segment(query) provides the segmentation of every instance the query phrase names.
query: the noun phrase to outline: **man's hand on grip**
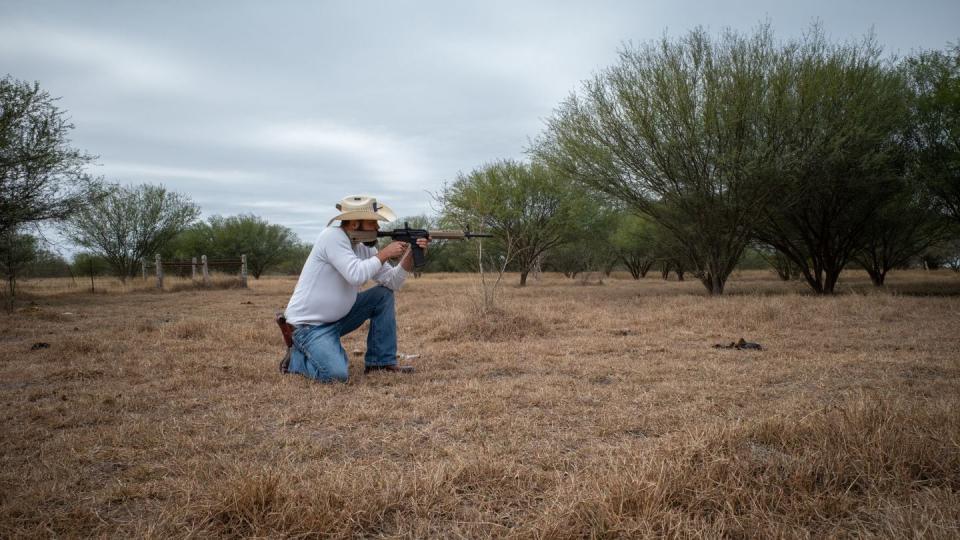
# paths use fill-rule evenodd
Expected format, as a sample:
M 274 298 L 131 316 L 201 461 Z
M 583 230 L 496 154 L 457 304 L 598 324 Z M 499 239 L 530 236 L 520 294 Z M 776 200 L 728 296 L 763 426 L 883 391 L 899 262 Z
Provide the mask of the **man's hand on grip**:
M 377 256 L 381 262 L 385 262 L 390 259 L 396 258 L 402 256 L 407 247 L 407 243 L 398 241 L 390 243 L 377 253 Z

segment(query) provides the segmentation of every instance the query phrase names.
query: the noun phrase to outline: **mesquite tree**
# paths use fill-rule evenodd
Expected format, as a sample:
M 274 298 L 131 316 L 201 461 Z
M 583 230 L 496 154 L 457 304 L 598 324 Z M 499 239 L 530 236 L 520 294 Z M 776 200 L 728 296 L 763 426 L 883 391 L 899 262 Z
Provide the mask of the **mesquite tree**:
M 279 266 L 299 245 L 299 240 L 295 233 L 287 227 L 277 224 L 272 224 L 260 217 L 253 214 L 241 214 L 233 216 L 214 215 L 205 222 L 197 222 L 181 233 L 171 242 L 166 251 L 169 255 L 185 259 L 204 254 L 212 258 L 238 258 L 242 255 L 247 255 L 248 268 L 254 279 L 258 279 L 266 270 Z
M 622 212 L 617 216 L 616 227 L 610 232 L 609 241 L 613 247 L 618 258 L 627 268 L 633 279 L 639 279 L 645 276 L 656 261 L 656 236 L 655 225 L 648 219 L 630 212 Z
M 759 208 L 767 204 L 771 195 L 771 178 L 788 152 L 782 147 L 780 108 L 789 87 L 788 73 L 777 68 L 785 53 L 775 46 L 769 28 L 763 27 L 748 37 L 728 31 L 715 40 L 701 28 L 674 42 L 668 39 L 621 51 L 619 63 L 585 83 L 581 92 L 568 98 L 556 111 L 534 149 L 535 155 L 569 178 L 612 196 L 652 219 L 676 239 L 681 255 L 711 294 L 722 294 L 728 277 L 750 239 Z
M 756 228 L 758 239 L 776 249 L 797 266 L 812 289 L 819 294 L 832 294 L 841 272 L 857 252 L 863 249 L 878 212 L 901 191 L 904 171 L 904 147 L 902 140 L 906 118 L 907 93 L 903 78 L 881 58 L 881 52 L 870 37 L 857 44 L 830 45 L 818 30 L 807 35 L 792 61 L 784 65 L 784 71 L 790 74 L 791 90 L 785 97 L 783 121 L 791 128 L 784 131 L 786 145 L 793 155 L 775 175 L 776 198 L 757 210 L 764 217 Z
M 938 204 L 941 210 L 960 225 L 960 43 L 945 51 L 928 51 L 905 60 L 904 69 L 913 98 L 910 103 L 910 135 L 908 139 L 912 153 L 909 168 L 914 176 L 919 179 Z
M 582 195 L 542 164 L 503 160 L 479 168 L 468 174 L 462 174 L 451 184 L 446 186 L 440 198 L 447 218 L 463 227 L 479 228 L 494 235 L 505 247 L 520 272 L 520 286 L 526 285 L 527 276 L 540 256 L 552 248 L 561 245 L 574 237 L 578 224 L 578 212 L 585 210 Z
M 94 182 L 82 169 L 94 158 L 71 147 L 68 135 L 73 126 L 64 112 L 55 106 L 55 99 L 37 85 L 19 81 L 7 76 L 0 80 L 0 234 L 14 234 L 25 225 L 66 218 L 84 203 Z
M 195 220 L 199 215 L 199 208 L 184 195 L 174 192 L 169 192 L 161 186 L 145 184 L 135 187 L 111 186 L 107 192 L 75 213 L 67 222 L 64 230 L 67 237 L 78 245 L 104 257 L 110 264 L 116 276 L 122 280 L 135 275 L 141 258 L 159 253 L 166 244 Z
M 16 285 L 17 279 L 28 265 L 37 259 L 39 253 L 36 237 L 26 234 L 18 233 L 12 230 L 0 233 L 0 272 L 7 281 L 9 296 L 8 302 L 12 302 L 16 292 Z
M 619 212 L 592 201 L 591 210 L 584 213 L 570 229 L 570 235 L 567 242 L 551 249 L 545 255 L 543 261 L 544 267 L 550 270 L 562 272 L 565 276 L 573 278 L 580 274 L 585 283 L 595 274 L 599 276 L 608 275 L 619 260 L 618 250 L 612 241 L 613 235 L 618 228 Z M 598 279 L 602 283 L 602 276 Z
M 852 259 L 866 270 L 874 286 L 883 286 L 888 272 L 892 269 L 907 265 L 912 259 L 938 243 L 949 238 L 952 232 L 948 227 L 949 223 L 939 212 L 938 208 L 921 193 L 917 193 L 909 184 L 904 184 L 904 191 L 893 198 L 878 211 L 865 232 L 861 248 L 853 254 Z

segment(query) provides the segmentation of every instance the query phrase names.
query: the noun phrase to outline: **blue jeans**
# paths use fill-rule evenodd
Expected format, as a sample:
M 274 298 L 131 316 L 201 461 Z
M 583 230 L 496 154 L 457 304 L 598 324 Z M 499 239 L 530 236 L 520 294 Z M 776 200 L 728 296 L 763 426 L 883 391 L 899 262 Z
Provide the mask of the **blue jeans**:
M 338 321 L 319 325 L 299 325 L 294 329 L 289 371 L 324 382 L 348 380 L 349 359 L 340 341 L 341 337 L 359 328 L 366 320 L 370 320 L 365 359 L 365 366 L 396 365 L 397 337 L 393 291 L 383 286 L 377 286 L 360 293 L 349 313 Z

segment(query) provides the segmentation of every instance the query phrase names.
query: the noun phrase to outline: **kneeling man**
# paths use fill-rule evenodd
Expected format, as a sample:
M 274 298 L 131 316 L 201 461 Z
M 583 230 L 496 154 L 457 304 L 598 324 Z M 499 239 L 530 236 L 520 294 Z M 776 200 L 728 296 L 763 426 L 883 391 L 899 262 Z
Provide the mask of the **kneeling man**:
M 397 332 L 393 294 L 404 284 L 407 273 L 414 268 L 410 248 L 405 242 L 392 242 L 379 252 L 374 246 L 380 221 L 391 221 L 397 218 L 388 207 L 367 196 L 349 196 L 335 206 L 342 212 L 330 220 L 328 227 L 321 232 L 303 268 L 292 296 L 285 310 L 286 321 L 294 327 L 288 371 L 322 381 L 345 381 L 348 377 L 348 357 L 341 344 L 340 338 L 356 329 L 366 321 L 370 321 L 365 358 L 365 372 L 376 370 L 408 372 L 413 368 L 397 366 Z M 370 279 L 379 284 L 360 293 L 359 288 Z M 426 250 L 428 239 L 420 239 L 417 245 Z M 386 261 L 398 257 L 400 261 L 396 268 Z M 340 227 L 330 226 L 336 220 L 342 221 Z

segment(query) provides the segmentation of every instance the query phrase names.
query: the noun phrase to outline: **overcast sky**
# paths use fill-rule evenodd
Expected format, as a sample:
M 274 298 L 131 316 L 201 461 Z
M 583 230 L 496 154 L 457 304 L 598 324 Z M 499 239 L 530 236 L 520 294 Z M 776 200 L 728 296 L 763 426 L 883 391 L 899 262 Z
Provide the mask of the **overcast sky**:
M 429 192 L 484 163 L 503 158 L 522 158 L 529 139 L 536 136 L 554 107 L 586 78 L 615 61 L 617 50 L 629 41 L 640 43 L 666 35 L 677 36 L 700 24 L 716 32 L 727 27 L 748 31 L 766 18 L 782 39 L 797 36 L 818 18 L 833 40 L 857 39 L 873 28 L 886 51 L 903 55 L 918 49 L 942 48 L 960 38 L 960 1 L 729 1 L 725 2 L 645 1 L 538 2 L 382 1 L 229 2 L 0 0 L 0 71 L 19 79 L 39 82 L 72 117 L 74 145 L 99 156 L 93 172 L 117 183 L 159 183 L 190 196 L 207 215 L 251 212 L 291 228 L 309 242 L 336 212 L 332 205 L 346 194 L 374 194 L 404 216 L 432 211 Z

